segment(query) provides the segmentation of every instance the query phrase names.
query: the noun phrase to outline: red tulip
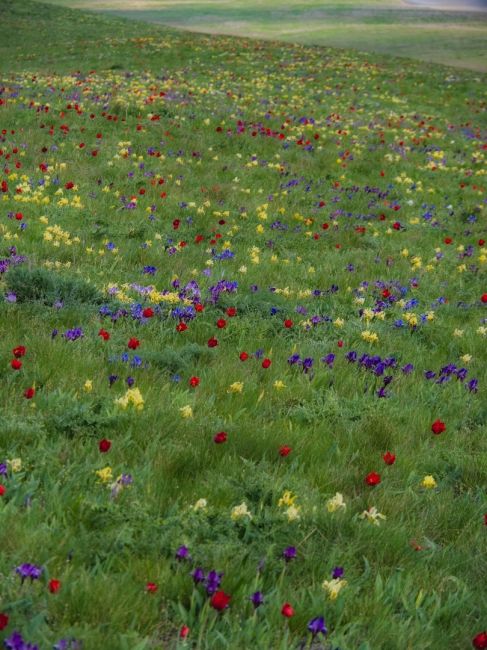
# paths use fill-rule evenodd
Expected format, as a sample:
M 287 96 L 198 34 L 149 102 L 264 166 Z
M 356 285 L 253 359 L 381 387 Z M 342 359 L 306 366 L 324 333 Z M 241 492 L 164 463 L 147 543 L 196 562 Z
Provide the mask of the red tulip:
M 286 319 L 284 322 L 284 327 L 289 329 L 293 327 L 293 321 L 290 319 Z
M 215 338 L 213 337 L 209 339 L 207 344 L 209 348 L 213 348 L 217 346 L 218 344 L 218 340 Z
M 279 448 L 279 454 L 281 457 L 285 457 L 289 455 L 291 453 L 292 449 L 291 447 L 284 445 Z
M 133 337 L 128 341 L 128 348 L 133 350 L 137 349 L 140 345 L 140 341 L 137 338 Z
M 216 324 L 219 329 L 221 329 L 225 327 L 226 325 L 227 324 L 225 319 L 219 319 Z
M 17 359 L 13 359 L 10 364 L 13 370 L 20 370 L 22 366 L 22 362 Z
M 23 394 L 26 399 L 31 399 L 35 396 L 35 392 L 36 392 L 34 387 L 30 387 L 26 389 L 25 390 Z
M 99 330 L 98 335 L 101 337 L 106 341 L 110 339 L 110 335 L 109 332 L 102 328 L 102 329 Z
M 176 327 L 176 331 L 179 332 L 183 332 L 187 330 L 188 328 L 188 327 L 184 322 L 180 322 Z
M 8 625 L 9 621 L 9 617 L 8 615 L 4 613 L 0 613 L 0 631 L 4 629 Z
M 190 629 L 188 626 L 184 625 L 183 625 L 180 630 L 179 637 L 182 639 L 184 639 L 189 635 Z
M 61 587 L 61 583 L 59 580 L 55 579 L 51 579 L 48 584 L 48 586 L 50 593 L 54 594 L 58 592 Z
M 6 492 L 6 490 L 5 486 L 4 486 L 0 484 L 0 498 L 2 495 L 3 497 Z
M 481 302 L 485 304 L 486 302 L 487 304 L 487 293 L 484 293 L 481 297 Z
M 244 352 L 241 352 L 239 356 L 240 360 L 242 361 L 246 361 L 249 357 L 248 353 Z
M 472 643 L 473 647 L 477 650 L 483 650 L 487 649 L 487 631 L 484 631 L 479 633 L 473 638 Z
M 262 368 L 266 369 L 270 367 L 271 363 L 272 363 L 270 359 L 266 358 L 265 358 L 262 363 Z
M 189 381 L 189 385 L 192 387 L 196 387 L 198 386 L 200 382 L 200 378 L 196 376 L 192 376 Z
M 216 444 L 220 444 L 226 442 L 227 440 L 227 433 L 222 431 L 216 434 L 213 439 Z
M 152 582 L 148 582 L 146 585 L 146 588 L 147 592 L 151 593 L 155 593 L 156 592 L 158 588 L 156 584 Z
M 15 358 L 19 358 L 24 356 L 26 352 L 26 350 L 25 346 L 19 345 L 12 350 L 12 352 Z
M 229 317 L 233 317 L 236 315 L 237 311 L 235 307 L 229 307 L 228 309 L 227 307 L 226 313 Z
M 212 597 L 210 603 L 212 607 L 218 611 L 222 611 L 227 608 L 231 599 L 231 596 L 220 590 L 215 593 Z
M 282 607 L 281 612 L 282 615 L 287 618 L 291 618 L 294 614 L 295 613 L 293 608 L 289 603 L 285 603 Z
M 375 472 L 370 472 L 366 477 L 365 482 L 370 486 L 375 486 L 381 483 L 381 478 L 379 474 Z
M 148 307 L 143 310 L 142 314 L 144 318 L 150 318 L 154 316 L 154 312 L 152 308 Z
M 436 435 L 438 435 L 446 431 L 446 427 L 445 423 L 438 419 L 433 422 L 433 423 L 431 427 L 432 432 Z
M 111 447 L 111 441 L 107 439 L 103 439 L 99 441 L 99 450 L 101 453 L 105 453 L 109 451 Z
M 388 451 L 383 455 L 383 458 L 384 462 L 388 465 L 392 465 L 395 463 L 396 457 L 396 456 Z

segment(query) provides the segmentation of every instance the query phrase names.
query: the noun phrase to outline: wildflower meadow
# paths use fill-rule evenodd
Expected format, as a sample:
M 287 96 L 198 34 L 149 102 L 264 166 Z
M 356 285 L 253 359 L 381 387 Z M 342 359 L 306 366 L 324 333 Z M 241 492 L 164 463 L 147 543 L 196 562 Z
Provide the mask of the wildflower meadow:
M 25 0 L 0 0 L 0 645 L 10 650 L 147 650 L 151 649 L 272 650 L 451 650 L 487 648 L 487 367 L 486 76 L 481 73 L 377 54 L 222 36 L 207 36 Z

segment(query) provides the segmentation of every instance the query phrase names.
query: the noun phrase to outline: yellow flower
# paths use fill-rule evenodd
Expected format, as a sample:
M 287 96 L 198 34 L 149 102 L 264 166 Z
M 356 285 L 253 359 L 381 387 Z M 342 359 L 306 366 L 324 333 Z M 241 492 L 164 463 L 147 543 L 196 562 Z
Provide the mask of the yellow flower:
M 463 363 L 467 364 L 471 361 L 472 357 L 473 356 L 469 354 L 465 354 L 459 358 L 463 361 Z
M 366 330 L 361 333 L 361 338 L 366 341 L 370 343 L 374 343 L 378 342 L 379 338 L 377 334 L 373 332 Z
M 252 516 L 248 509 L 248 508 L 245 502 L 243 502 L 239 505 L 234 507 L 231 512 L 231 518 L 232 520 L 236 520 L 244 517 L 248 517 L 251 520 Z
M 229 387 L 227 391 L 229 393 L 241 393 L 243 390 L 243 386 L 244 386 L 243 382 L 233 382 Z
M 340 509 L 346 510 L 346 504 L 341 493 L 337 492 L 334 497 L 330 498 L 326 503 L 328 512 L 332 513 Z
M 279 499 L 278 503 L 278 507 L 288 506 L 288 507 L 293 505 L 297 497 L 297 496 L 292 493 L 292 492 L 288 490 L 283 493 L 283 496 Z
M 99 478 L 102 483 L 106 483 L 112 480 L 113 477 L 112 468 L 108 466 L 104 468 L 96 471 L 96 474 Z
M 273 385 L 276 390 L 281 390 L 285 388 L 286 386 L 282 380 L 276 380 Z
M 421 483 L 422 487 L 426 488 L 427 489 L 432 489 L 436 487 L 437 487 L 437 483 L 433 476 L 432 475 L 428 475 L 423 478 L 423 479 Z
M 462 337 L 464 333 L 464 330 L 458 329 L 458 328 L 453 331 L 453 336 L 458 337 Z
M 92 392 L 93 388 L 93 385 L 92 380 L 88 380 L 88 378 L 85 382 L 83 387 L 85 392 L 90 393 L 88 392 Z
M 380 524 L 380 520 L 385 520 L 386 516 L 379 512 L 375 506 L 371 506 L 368 510 L 364 510 L 360 517 L 362 519 L 367 519 L 371 523 L 377 526 L 381 525 Z
M 144 407 L 144 401 L 139 389 L 137 388 L 131 388 L 126 391 L 124 396 L 115 400 L 115 403 L 119 405 L 125 410 L 131 403 L 138 410 L 142 410 Z
M 180 408 L 179 410 L 182 418 L 189 419 L 193 417 L 193 411 L 191 406 L 190 405 L 186 405 L 186 406 Z
M 335 600 L 339 594 L 341 590 L 347 585 L 347 581 L 337 578 L 336 578 L 329 581 L 325 580 L 322 585 L 323 589 L 327 591 L 330 600 Z

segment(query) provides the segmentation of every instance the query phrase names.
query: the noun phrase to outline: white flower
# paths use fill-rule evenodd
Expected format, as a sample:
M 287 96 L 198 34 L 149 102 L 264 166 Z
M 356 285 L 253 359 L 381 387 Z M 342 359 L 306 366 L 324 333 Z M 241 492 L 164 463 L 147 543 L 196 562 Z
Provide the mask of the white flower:
M 322 585 L 323 589 L 325 589 L 328 593 L 330 600 L 335 600 L 340 592 L 347 584 L 347 580 L 343 580 L 336 578 L 329 581 L 325 580 Z
M 201 498 L 196 501 L 196 503 L 190 508 L 194 511 L 205 510 L 207 509 L 207 501 L 205 498 Z
M 295 521 L 300 519 L 300 515 L 299 512 L 300 508 L 296 506 L 292 505 L 287 508 L 286 513 L 287 516 L 289 521 Z
M 341 493 L 337 492 L 334 497 L 330 498 L 326 504 L 329 513 L 334 512 L 340 509 L 346 510 L 346 504 Z
M 371 523 L 377 526 L 381 525 L 380 524 L 380 519 L 385 520 L 386 516 L 379 512 L 375 506 L 371 506 L 368 510 L 364 510 L 360 517 L 362 519 L 367 519 Z
M 248 509 L 247 505 L 244 501 L 239 505 L 234 507 L 231 512 L 231 516 L 232 520 L 236 520 L 244 517 L 248 517 L 251 520 L 252 516 Z

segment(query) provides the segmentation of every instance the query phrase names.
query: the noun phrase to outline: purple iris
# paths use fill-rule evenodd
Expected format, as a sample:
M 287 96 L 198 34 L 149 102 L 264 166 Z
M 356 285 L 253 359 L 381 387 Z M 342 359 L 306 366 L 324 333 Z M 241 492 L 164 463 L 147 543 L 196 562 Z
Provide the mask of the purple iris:
M 223 577 L 223 573 L 215 571 L 216 570 L 211 570 L 208 574 L 206 580 L 206 590 L 208 595 L 213 595 L 217 591 L 220 586 L 222 577 Z
M 117 375 L 111 374 L 113 375 L 109 375 L 108 379 L 110 387 L 112 386 L 115 381 L 117 381 L 118 377 Z
M 282 554 L 286 562 L 289 562 L 297 557 L 297 551 L 295 547 L 291 546 L 284 548 L 283 554 Z
M 38 646 L 33 644 L 27 643 L 23 638 L 20 632 L 14 631 L 11 636 L 4 640 L 4 647 L 10 650 L 38 650 Z
M 195 584 L 197 584 L 205 581 L 205 575 L 203 569 L 200 567 L 196 567 L 191 573 L 191 575 Z
M 329 368 L 333 368 L 333 364 L 335 359 L 336 354 L 330 353 L 321 359 L 322 362 L 327 364 Z
M 328 631 L 323 617 L 317 617 L 311 620 L 310 620 L 307 627 L 314 637 L 321 633 L 321 634 L 326 635 Z
M 250 599 L 255 609 L 256 609 L 265 602 L 264 601 L 264 600 L 262 592 L 258 591 L 254 593 L 253 593 Z
M 337 566 L 333 568 L 332 573 L 332 579 L 340 579 L 343 577 L 344 573 L 344 568 L 339 566 Z
M 184 544 L 177 549 L 175 556 L 177 560 L 182 561 L 187 560 L 191 560 L 191 557 L 189 553 L 189 550 Z
M 73 638 L 69 639 L 62 639 L 53 646 L 53 650 L 81 650 L 82 646 L 82 641 L 77 640 Z
M 83 332 L 82 328 L 78 327 L 76 328 L 68 329 L 63 335 L 66 340 L 70 341 L 74 341 L 84 336 L 84 332 Z
M 32 582 L 34 580 L 39 579 L 43 571 L 42 567 L 32 564 L 28 563 L 24 563 L 15 568 L 15 572 L 20 576 L 23 584 L 25 579 L 30 578 Z

